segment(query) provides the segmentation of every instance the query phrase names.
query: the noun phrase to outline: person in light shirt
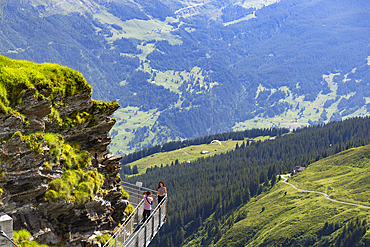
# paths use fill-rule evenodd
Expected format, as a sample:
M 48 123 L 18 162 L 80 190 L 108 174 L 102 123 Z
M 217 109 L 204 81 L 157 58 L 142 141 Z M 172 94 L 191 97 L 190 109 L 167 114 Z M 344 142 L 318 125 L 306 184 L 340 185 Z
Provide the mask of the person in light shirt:
M 166 187 L 162 181 L 160 181 L 158 185 L 158 191 L 155 197 L 155 198 L 158 197 L 158 205 L 159 205 L 167 193 L 167 191 Z
M 148 191 L 147 191 L 143 193 L 144 205 L 143 218 L 142 222 L 145 222 L 146 220 L 150 215 L 151 211 L 151 207 L 153 200 L 152 196 L 152 192 Z

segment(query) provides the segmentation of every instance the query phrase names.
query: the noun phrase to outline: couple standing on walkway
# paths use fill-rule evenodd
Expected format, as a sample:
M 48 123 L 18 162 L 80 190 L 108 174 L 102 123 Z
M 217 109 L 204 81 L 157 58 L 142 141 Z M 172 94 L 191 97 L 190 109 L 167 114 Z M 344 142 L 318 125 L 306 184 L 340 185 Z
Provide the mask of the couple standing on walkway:
M 148 191 L 143 193 L 144 203 L 143 222 L 150 216 L 151 208 L 152 203 L 155 198 L 158 198 L 158 205 L 160 204 L 163 199 L 166 195 L 167 194 L 167 190 L 163 182 L 161 180 L 158 185 L 158 190 L 156 195 L 153 200 L 152 196 L 152 192 Z

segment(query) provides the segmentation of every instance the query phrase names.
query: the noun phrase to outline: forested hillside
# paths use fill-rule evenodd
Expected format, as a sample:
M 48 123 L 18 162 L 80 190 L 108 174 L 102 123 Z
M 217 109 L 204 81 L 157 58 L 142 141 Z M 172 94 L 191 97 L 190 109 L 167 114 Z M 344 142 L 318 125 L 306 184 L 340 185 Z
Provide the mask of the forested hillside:
M 228 0 L 204 1 L 200 0 L 191 2 L 159 0 L 148 1 L 136 0 L 121 1 L 89 0 L 84 1 L 38 0 L 7 0 L 0 3 L 0 53 L 9 57 L 40 62 L 56 62 L 81 71 L 94 88 L 93 97 L 98 100 L 118 100 L 122 108 L 114 115 L 118 122 L 110 134 L 113 140 L 110 150 L 115 153 L 127 153 L 175 140 L 191 139 L 212 134 L 255 127 L 282 127 L 295 128 L 302 125 L 321 123 L 353 116 L 365 115 L 369 113 L 370 39 L 370 8 L 368 0 L 343 1 L 325 0 L 238 1 Z
M 291 172 L 294 166 L 298 165 L 307 167 L 312 163 L 328 156 L 353 147 L 361 146 L 370 143 L 370 117 L 356 118 L 324 125 L 303 128 L 270 141 L 251 143 L 228 153 L 200 159 L 189 164 L 185 163 L 154 169 L 143 175 L 133 177 L 126 180 L 133 182 L 140 180 L 144 182 L 146 187 L 155 187 L 159 180 L 164 181 L 168 189 L 170 198 L 169 205 L 169 218 L 159 236 L 154 241 L 152 246 L 181 246 L 188 237 L 197 232 L 199 227 L 214 213 L 212 220 L 214 225 L 210 229 L 208 243 L 216 242 L 221 238 L 220 232 L 216 232 L 213 228 L 220 229 L 222 220 L 234 209 L 247 202 L 253 197 L 258 195 L 267 190 L 276 183 L 276 174 Z
M 367 199 L 369 195 L 368 184 L 364 181 L 368 180 L 368 173 L 370 166 L 368 156 L 370 145 L 362 147 L 351 149 L 326 158 L 312 164 L 300 174 L 295 175 L 288 181 L 299 188 L 328 193 L 330 198 L 363 205 L 362 207 L 329 201 L 321 194 L 298 191 L 289 185 L 280 181 L 272 188 L 263 192 L 239 208 L 228 212 L 219 220 L 214 219 L 216 215 L 212 215 L 200 225 L 197 232 L 186 239 L 184 246 L 246 246 L 250 247 L 261 246 L 282 246 L 286 247 L 299 246 L 313 246 L 317 247 L 332 246 L 370 246 L 369 221 L 369 203 Z
M 337 202 L 327 200 L 322 194 L 298 191 L 287 184 L 280 182 L 270 190 L 263 193 L 236 210 L 228 213 L 219 222 L 213 218 L 202 224 L 197 233 L 187 239 L 185 246 L 206 246 L 214 240 L 215 246 L 282 246 L 286 247 L 303 246 L 327 247 L 332 246 L 365 247 L 370 246 L 370 203 L 368 199 L 370 195 L 369 173 L 370 167 L 369 156 L 370 145 L 354 148 L 333 155 L 312 164 L 302 172 L 290 178 L 288 182 L 302 189 L 327 193 L 330 198 Z M 348 205 L 337 201 L 352 203 L 363 206 Z M 220 239 L 211 234 L 218 231 Z

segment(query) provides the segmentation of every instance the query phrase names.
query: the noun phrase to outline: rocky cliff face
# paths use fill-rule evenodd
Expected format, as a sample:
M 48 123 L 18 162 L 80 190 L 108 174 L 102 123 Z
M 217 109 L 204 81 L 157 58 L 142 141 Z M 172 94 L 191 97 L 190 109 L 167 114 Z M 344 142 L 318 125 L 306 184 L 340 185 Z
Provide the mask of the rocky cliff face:
M 93 246 L 95 236 L 105 232 L 112 232 L 119 222 L 123 221 L 126 215 L 124 211 L 128 203 L 122 196 L 119 173 L 121 156 L 114 156 L 106 149 L 111 140 L 108 133 L 116 121 L 108 117 L 119 107 L 116 102 L 106 103 L 91 100 L 91 88 L 78 72 L 55 65 L 38 65 L 11 60 L 0 56 L 0 186 L 3 191 L 0 200 L 0 209 L 14 218 L 14 229 L 26 228 L 39 243 L 56 244 L 63 241 L 69 246 Z

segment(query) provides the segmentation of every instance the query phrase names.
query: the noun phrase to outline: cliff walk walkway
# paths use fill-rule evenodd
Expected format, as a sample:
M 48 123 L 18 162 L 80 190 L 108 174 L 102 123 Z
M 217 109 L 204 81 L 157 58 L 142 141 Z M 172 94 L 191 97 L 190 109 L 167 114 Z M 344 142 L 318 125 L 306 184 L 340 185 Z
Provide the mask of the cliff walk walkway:
M 167 219 L 167 196 L 163 199 L 159 205 L 155 205 L 155 201 L 153 202 L 151 214 L 146 220 L 145 222 L 142 222 L 142 217 L 144 206 L 144 201 L 142 195 L 144 191 L 152 191 L 155 195 L 156 191 L 141 186 L 143 184 L 137 181 L 136 185 L 122 181 L 122 187 L 129 195 L 129 202 L 135 207 L 134 211 L 124 222 L 103 247 L 144 247 L 148 246 Z

